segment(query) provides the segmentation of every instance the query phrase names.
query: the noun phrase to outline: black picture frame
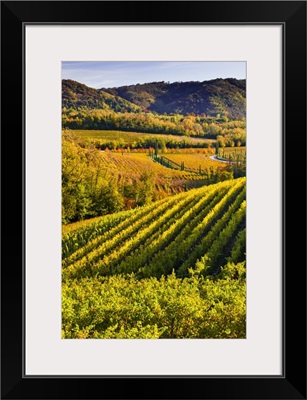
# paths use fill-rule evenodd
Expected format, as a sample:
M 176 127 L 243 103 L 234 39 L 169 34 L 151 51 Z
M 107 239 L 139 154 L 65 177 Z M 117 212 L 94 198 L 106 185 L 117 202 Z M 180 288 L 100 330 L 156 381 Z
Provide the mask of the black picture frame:
M 306 1 L 196 1 L 162 2 L 150 1 L 124 2 L 86 1 L 1 1 L 1 95 L 2 202 L 1 213 L 2 217 L 1 344 L 1 398 L 6 399 L 199 399 L 306 399 L 306 238 L 305 234 L 306 206 Z M 23 72 L 24 54 L 23 31 L 25 23 L 129 24 L 282 24 L 284 34 L 284 81 L 283 85 L 284 101 L 283 182 L 284 194 L 283 205 L 284 289 L 283 376 L 184 377 L 176 376 L 154 377 L 53 377 L 28 377 L 23 375 L 24 355 L 24 302 L 25 234 L 24 217 L 25 201 L 24 142 L 24 87 Z

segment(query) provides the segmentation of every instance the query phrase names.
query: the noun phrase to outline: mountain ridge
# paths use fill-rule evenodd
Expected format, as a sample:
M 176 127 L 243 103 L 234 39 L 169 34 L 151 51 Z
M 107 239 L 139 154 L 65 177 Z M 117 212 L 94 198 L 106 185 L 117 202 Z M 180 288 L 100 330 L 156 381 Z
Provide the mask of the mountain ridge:
M 96 108 L 101 109 L 118 112 L 143 112 L 142 108 L 120 97 L 101 90 L 92 88 L 79 82 L 72 80 L 62 80 L 62 107 L 79 109 L 81 107 L 86 107 L 92 109 Z
M 62 84 L 63 98 L 62 99 L 63 107 L 72 108 L 86 107 L 108 109 L 117 112 L 152 112 L 160 114 L 176 114 L 187 115 L 191 114 L 213 116 L 221 115 L 232 119 L 239 118 L 244 118 L 246 113 L 246 79 L 239 80 L 234 78 L 218 78 L 206 81 L 175 82 L 171 83 L 163 81 L 109 88 L 94 89 L 73 80 L 63 80 Z

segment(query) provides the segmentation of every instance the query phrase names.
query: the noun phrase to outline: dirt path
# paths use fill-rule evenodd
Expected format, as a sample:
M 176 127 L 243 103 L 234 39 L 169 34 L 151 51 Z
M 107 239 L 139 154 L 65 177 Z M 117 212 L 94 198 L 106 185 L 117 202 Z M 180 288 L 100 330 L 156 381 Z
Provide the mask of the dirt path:
M 218 158 L 216 155 L 213 155 L 209 157 L 211 159 L 217 161 L 226 163 L 230 163 L 231 162 L 223 159 Z

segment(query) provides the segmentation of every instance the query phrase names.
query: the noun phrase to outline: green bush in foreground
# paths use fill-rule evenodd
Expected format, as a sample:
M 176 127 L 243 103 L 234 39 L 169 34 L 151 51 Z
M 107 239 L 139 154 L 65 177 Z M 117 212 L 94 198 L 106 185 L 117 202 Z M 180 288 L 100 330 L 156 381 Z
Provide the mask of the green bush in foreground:
M 62 285 L 62 338 L 163 338 L 246 338 L 246 296 L 245 263 L 234 264 L 229 262 L 216 277 L 210 276 L 204 277 L 205 259 L 196 262 L 196 269 L 189 271 L 191 276 L 184 278 L 177 278 L 174 272 L 168 276 L 158 279 L 154 277 L 138 280 L 134 274 L 71 280 Z

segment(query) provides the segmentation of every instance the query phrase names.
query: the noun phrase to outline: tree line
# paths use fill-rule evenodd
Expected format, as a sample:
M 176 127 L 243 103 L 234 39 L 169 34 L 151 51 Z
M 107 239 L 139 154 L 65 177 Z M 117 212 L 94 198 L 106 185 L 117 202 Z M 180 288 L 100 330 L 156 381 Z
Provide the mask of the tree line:
M 246 141 L 246 122 L 244 118 L 240 120 L 229 120 L 224 116 L 208 117 L 192 115 L 183 116 L 178 114 L 170 115 L 161 115 L 148 112 L 142 113 L 124 113 L 107 110 L 81 108 L 77 110 L 63 108 L 62 119 L 62 128 L 92 130 L 113 130 L 130 131 L 146 133 L 156 133 L 169 134 L 192 137 L 215 139 L 219 136 L 224 138 L 225 146 L 244 146 Z

